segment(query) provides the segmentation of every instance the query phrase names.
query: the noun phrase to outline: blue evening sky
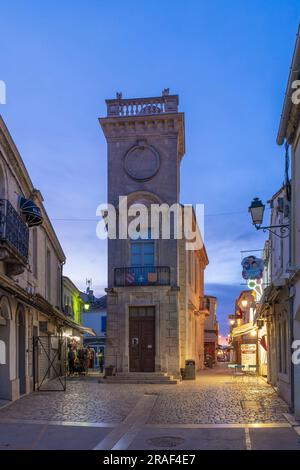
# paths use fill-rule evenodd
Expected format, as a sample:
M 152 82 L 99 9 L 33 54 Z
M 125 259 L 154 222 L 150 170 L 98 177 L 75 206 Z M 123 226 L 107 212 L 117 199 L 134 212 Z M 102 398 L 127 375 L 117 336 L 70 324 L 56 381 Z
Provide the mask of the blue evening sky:
M 275 142 L 300 12 L 299 0 L 196 0 L 139 0 L 35 1 L 3 0 L 0 9 L 1 54 L 0 65 L 0 79 L 7 83 L 7 104 L 0 107 L 0 111 L 18 147 L 35 185 L 43 193 L 46 208 L 67 256 L 65 272 L 84 290 L 86 278 L 92 278 L 95 293 L 102 294 L 106 284 L 106 244 L 96 238 L 95 210 L 97 205 L 106 200 L 106 144 L 97 119 L 106 114 L 105 99 L 115 97 L 116 91 L 122 91 L 124 97 L 159 96 L 165 87 L 180 95 L 180 109 L 185 112 L 186 132 L 186 154 L 182 162 L 181 197 L 183 203 L 205 203 L 205 241 L 210 263 L 206 273 L 206 292 L 219 298 L 218 313 L 222 331 L 226 333 L 228 314 L 234 312 L 234 300 L 241 288 L 241 250 L 262 249 L 265 235 L 253 230 L 247 211 L 251 199 L 257 195 L 265 201 L 279 188 L 283 180 L 284 152 Z

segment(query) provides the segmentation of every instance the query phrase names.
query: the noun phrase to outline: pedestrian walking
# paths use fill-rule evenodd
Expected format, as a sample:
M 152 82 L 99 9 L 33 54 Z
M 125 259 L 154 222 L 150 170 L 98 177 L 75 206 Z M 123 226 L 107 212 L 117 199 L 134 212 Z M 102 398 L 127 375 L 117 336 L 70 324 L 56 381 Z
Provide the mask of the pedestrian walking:
M 98 361 L 101 374 L 102 372 L 103 374 L 104 358 L 102 351 L 100 351 L 100 353 L 98 355 Z
M 84 348 L 80 348 L 78 352 L 79 368 L 79 372 L 80 374 L 84 374 L 85 372 L 85 359 L 86 355 L 85 350 Z
M 84 371 L 86 375 L 88 372 L 90 358 L 89 360 L 89 349 L 85 347 L 84 350 Z
M 68 363 L 69 375 L 74 375 L 74 368 L 75 358 L 75 354 L 74 350 L 70 347 L 68 353 Z

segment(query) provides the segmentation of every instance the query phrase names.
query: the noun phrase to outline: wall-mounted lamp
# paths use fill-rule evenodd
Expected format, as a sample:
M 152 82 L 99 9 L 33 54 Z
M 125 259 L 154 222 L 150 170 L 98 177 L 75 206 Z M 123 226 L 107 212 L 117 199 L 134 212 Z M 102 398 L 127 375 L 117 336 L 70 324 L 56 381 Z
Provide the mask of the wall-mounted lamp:
M 263 230 L 264 232 L 267 230 L 276 236 L 280 238 L 286 238 L 289 234 L 289 224 L 285 224 L 266 226 L 261 226 L 263 219 L 264 214 L 265 206 L 260 199 L 257 197 L 253 199 L 248 210 L 250 212 L 253 224 L 257 230 Z M 280 228 L 280 234 L 272 230 L 272 229 Z

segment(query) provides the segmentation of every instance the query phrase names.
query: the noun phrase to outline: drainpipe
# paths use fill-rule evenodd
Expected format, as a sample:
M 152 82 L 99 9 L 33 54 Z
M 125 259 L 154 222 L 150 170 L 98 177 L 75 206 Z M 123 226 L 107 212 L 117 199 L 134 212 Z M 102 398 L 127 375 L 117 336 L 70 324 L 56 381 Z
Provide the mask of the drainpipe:
M 288 282 L 289 294 L 289 303 L 290 325 L 290 352 L 291 374 L 291 412 L 294 413 L 294 403 L 295 399 L 294 382 L 294 365 L 292 361 L 292 357 L 293 351 L 292 347 L 294 340 L 294 300 L 291 294 L 292 290 L 292 283 L 290 278 Z M 289 216 L 290 229 L 289 230 L 289 264 L 291 267 L 292 261 L 292 242 L 293 244 L 292 235 L 292 224 L 293 214 L 290 213 Z M 292 209 L 292 202 L 291 200 L 290 208 Z M 293 193 L 290 198 L 293 199 Z
M 66 261 L 66 260 L 61 263 L 61 295 L 60 304 L 62 313 L 64 313 L 63 298 L 63 266 L 65 265 Z
M 286 153 L 286 184 L 289 185 L 289 192 L 286 187 L 286 193 L 287 199 L 289 203 L 289 238 L 288 236 L 289 244 L 289 266 L 293 265 L 292 264 L 292 254 L 293 250 L 292 246 L 294 242 L 293 237 L 293 217 L 294 205 L 292 201 L 294 195 L 293 193 L 292 182 L 288 175 L 289 157 L 289 145 L 291 149 L 291 162 L 293 162 L 293 148 L 289 141 L 286 139 L 285 143 Z M 290 277 L 288 281 L 289 297 L 289 303 L 290 325 L 290 353 L 291 375 L 290 379 L 291 385 L 291 412 L 294 413 L 294 403 L 295 399 L 294 384 L 294 365 L 292 361 L 292 357 L 293 351 L 292 347 L 294 340 L 294 300 L 291 294 L 292 288 L 292 283 Z
M 290 353 L 292 359 L 293 352 L 292 345 L 294 341 L 294 319 L 293 302 L 293 298 L 290 293 L 289 296 L 289 300 L 290 320 L 290 342 L 291 340 L 290 347 Z M 295 398 L 294 385 L 294 365 L 291 359 L 291 410 L 293 414 L 294 412 L 294 402 Z M 291 286 L 289 282 L 289 291 L 291 290 Z

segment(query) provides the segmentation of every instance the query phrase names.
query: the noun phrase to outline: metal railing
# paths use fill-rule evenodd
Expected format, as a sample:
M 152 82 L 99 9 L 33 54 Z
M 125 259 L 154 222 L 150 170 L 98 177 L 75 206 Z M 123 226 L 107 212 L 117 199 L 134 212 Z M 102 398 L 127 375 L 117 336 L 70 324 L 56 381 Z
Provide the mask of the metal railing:
M 139 266 L 135 267 L 129 267 L 115 268 L 114 275 L 114 284 L 116 287 L 133 286 L 170 285 L 170 267 L 164 266 Z
M 29 231 L 28 227 L 22 219 L 9 201 L 5 199 L 0 199 L 0 241 L 5 242 L 12 248 L 16 251 L 18 255 L 22 257 L 25 261 L 28 259 Z
M 200 298 L 200 310 L 205 310 L 209 311 L 210 309 L 210 300 L 209 298 L 204 296 L 205 297 Z

